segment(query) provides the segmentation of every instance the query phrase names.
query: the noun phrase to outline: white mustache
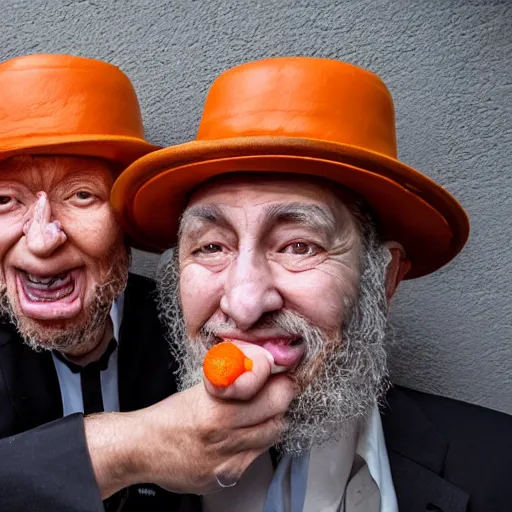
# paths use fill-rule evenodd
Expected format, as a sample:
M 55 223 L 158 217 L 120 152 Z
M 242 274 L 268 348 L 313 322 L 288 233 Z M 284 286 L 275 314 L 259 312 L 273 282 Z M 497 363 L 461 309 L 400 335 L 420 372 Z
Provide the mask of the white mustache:
M 281 449 L 287 453 L 298 455 L 310 449 L 312 445 L 321 445 L 338 439 L 344 435 L 354 420 L 365 416 L 377 405 L 386 385 L 387 370 L 385 345 L 387 304 L 385 294 L 385 279 L 388 254 L 379 244 L 375 234 L 370 233 L 369 240 L 365 240 L 359 296 L 352 306 L 340 332 L 329 335 L 293 311 L 282 311 L 262 318 L 254 325 L 254 329 L 264 326 L 283 329 L 304 339 L 307 348 L 301 365 L 297 370 L 295 378 L 307 381 L 300 396 L 292 404 L 287 415 L 288 427 L 283 439 Z M 179 296 L 179 278 L 177 262 L 172 262 L 162 269 L 158 277 L 160 313 L 167 328 L 168 339 L 172 340 L 171 348 L 180 364 L 178 375 L 180 389 L 186 389 L 202 380 L 202 360 L 211 343 L 215 343 L 215 332 L 235 328 L 231 323 L 207 322 L 196 339 L 190 340 L 187 335 L 181 312 Z

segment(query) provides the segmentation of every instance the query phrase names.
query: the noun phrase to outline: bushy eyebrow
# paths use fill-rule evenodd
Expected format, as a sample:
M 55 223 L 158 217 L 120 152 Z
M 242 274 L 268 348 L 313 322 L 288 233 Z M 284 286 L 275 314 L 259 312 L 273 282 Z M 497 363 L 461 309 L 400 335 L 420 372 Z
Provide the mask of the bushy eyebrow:
M 334 236 L 336 232 L 336 221 L 333 214 L 330 210 L 319 205 L 303 203 L 287 203 L 270 205 L 264 209 L 264 224 L 268 230 L 279 224 L 298 224 L 313 232 L 319 232 L 326 240 L 331 240 Z M 185 211 L 181 218 L 179 232 L 179 239 L 193 227 L 200 229 L 206 224 L 215 225 L 229 228 L 231 224 L 219 206 L 212 204 L 204 204 L 191 207 Z
M 181 240 L 183 234 L 191 229 L 195 225 L 214 224 L 224 226 L 229 226 L 229 222 L 221 210 L 221 208 L 216 205 L 204 204 L 206 205 L 198 205 L 188 208 L 181 217 L 178 235 L 178 239 Z
M 336 231 L 336 222 L 334 216 L 330 210 L 315 204 L 299 203 L 286 203 L 267 206 L 265 214 L 267 226 L 272 226 L 276 224 L 299 224 L 312 231 L 319 232 L 330 240 L 334 235 Z

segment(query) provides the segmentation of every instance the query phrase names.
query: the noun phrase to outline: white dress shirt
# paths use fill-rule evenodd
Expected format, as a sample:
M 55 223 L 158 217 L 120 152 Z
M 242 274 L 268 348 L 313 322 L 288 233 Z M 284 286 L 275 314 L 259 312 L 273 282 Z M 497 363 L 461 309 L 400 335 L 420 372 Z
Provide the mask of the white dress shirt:
M 391 470 L 385 440 L 380 414 L 378 408 L 374 408 L 372 414 L 360 435 L 358 441 L 356 453 L 362 457 L 367 463 L 368 469 L 380 492 L 381 503 L 380 508 L 380 512 L 398 512 L 398 504 L 392 477 Z
M 118 357 L 119 335 L 120 327 L 123 313 L 124 299 L 124 292 L 113 303 L 110 313 L 110 317 L 112 321 L 113 335 L 116 340 L 118 345 L 110 357 L 108 363 L 108 367 L 100 373 L 103 402 L 105 412 L 115 412 L 119 411 L 118 379 Z M 83 412 L 84 409 L 81 386 L 80 373 L 73 373 L 64 362 L 60 360 L 52 353 L 54 364 L 57 372 L 62 400 L 64 416 L 79 412 Z

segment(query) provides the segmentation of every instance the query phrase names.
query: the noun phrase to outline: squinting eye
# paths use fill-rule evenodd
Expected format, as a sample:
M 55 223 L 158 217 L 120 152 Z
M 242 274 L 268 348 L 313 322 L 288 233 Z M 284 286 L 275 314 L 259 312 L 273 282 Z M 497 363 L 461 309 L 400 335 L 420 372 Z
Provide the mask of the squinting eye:
M 0 196 L 0 205 L 5 205 L 9 204 L 12 200 L 13 199 L 9 196 Z
M 220 245 L 211 243 L 213 244 L 207 244 L 201 247 L 197 250 L 196 249 L 195 253 L 210 254 L 211 254 L 222 251 L 222 247 Z
M 81 207 L 87 207 L 95 203 L 97 198 L 94 194 L 85 190 L 84 190 L 73 193 L 69 198 L 69 199 L 74 206 Z
M 81 200 L 86 200 L 91 198 L 92 196 L 93 195 L 88 192 L 84 191 L 81 191 L 76 193 L 76 197 Z
M 321 249 L 315 244 L 304 242 L 295 242 L 285 247 L 282 252 L 288 253 L 290 254 L 304 256 L 310 256 L 315 254 Z

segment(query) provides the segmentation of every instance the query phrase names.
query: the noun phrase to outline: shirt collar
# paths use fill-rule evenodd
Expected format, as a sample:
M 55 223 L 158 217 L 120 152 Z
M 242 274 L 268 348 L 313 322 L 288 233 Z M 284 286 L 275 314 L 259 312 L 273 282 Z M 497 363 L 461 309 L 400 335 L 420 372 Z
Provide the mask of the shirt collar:
M 381 419 L 379 411 L 375 406 L 368 420 L 363 426 L 358 439 L 356 453 L 365 460 L 369 471 L 373 479 L 379 488 L 381 496 L 381 512 L 393 512 L 398 511 L 398 504 L 392 478 Z
M 113 336 L 119 345 L 120 337 L 120 329 L 123 315 L 125 294 L 124 290 L 117 299 L 113 303 L 110 312 L 110 316 L 112 323 L 113 332 Z

